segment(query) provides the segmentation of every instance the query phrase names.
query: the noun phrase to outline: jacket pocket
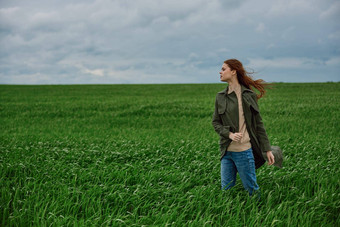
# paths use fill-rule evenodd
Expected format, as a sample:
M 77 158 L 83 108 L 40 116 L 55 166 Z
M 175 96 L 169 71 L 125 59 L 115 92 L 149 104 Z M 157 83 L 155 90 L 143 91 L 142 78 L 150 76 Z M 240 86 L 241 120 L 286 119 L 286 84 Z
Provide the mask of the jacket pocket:
M 226 110 L 226 103 L 224 102 L 218 102 L 218 107 L 217 105 L 218 109 L 218 113 L 220 114 L 224 114 Z

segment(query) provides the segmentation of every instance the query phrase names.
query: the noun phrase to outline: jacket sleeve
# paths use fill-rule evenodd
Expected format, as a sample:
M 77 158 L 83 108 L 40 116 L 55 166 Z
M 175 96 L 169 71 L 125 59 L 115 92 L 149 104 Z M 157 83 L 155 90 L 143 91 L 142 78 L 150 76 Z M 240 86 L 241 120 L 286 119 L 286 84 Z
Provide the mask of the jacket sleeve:
M 259 111 L 255 114 L 256 126 L 256 136 L 260 144 L 261 151 L 265 152 L 270 151 L 271 151 L 271 146 L 263 123 L 262 118 Z M 258 106 L 256 94 L 255 95 L 254 93 L 253 98 L 256 104 L 257 109 L 259 110 L 259 106 Z
M 222 122 L 221 118 L 218 112 L 217 103 L 217 98 L 216 96 L 215 105 L 215 109 L 213 114 L 212 123 L 213 126 L 215 131 L 221 136 L 225 137 L 227 140 L 229 137 L 230 126 L 224 126 Z

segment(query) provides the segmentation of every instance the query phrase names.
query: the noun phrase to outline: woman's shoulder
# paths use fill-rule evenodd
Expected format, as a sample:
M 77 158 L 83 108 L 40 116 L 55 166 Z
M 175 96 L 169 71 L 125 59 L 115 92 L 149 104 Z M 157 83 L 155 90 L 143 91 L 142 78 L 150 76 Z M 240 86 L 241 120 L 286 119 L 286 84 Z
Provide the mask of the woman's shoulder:
M 251 99 L 255 101 L 256 103 L 257 101 L 257 96 L 256 92 L 252 91 L 254 90 L 248 89 L 243 92 L 243 96 L 245 96 L 249 99 Z
M 256 97 L 256 93 L 252 90 L 247 88 L 245 89 L 244 89 L 242 93 L 245 95 L 253 97 Z
M 226 94 L 227 92 L 228 87 L 226 88 L 221 91 L 217 92 L 216 96 L 217 95 L 218 96 L 220 94 Z

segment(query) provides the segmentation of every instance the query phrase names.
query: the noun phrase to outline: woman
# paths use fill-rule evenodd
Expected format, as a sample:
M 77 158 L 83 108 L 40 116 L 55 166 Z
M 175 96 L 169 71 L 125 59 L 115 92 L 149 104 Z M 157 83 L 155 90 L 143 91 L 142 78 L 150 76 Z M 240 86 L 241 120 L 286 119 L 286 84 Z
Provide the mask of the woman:
M 220 74 L 220 80 L 229 84 L 223 91 L 217 93 L 212 123 L 215 130 L 220 136 L 221 166 L 221 180 L 222 190 L 227 190 L 235 185 L 236 177 L 236 173 L 238 172 L 244 187 L 249 193 L 250 196 L 259 190 L 256 180 L 255 170 L 264 164 L 265 161 L 261 152 L 266 152 L 269 166 L 275 163 L 273 153 L 260 115 L 257 99 L 261 98 L 265 93 L 263 80 L 253 80 L 245 70 L 241 62 L 235 59 L 224 60 Z M 260 93 L 258 96 L 252 89 L 251 86 L 257 89 Z

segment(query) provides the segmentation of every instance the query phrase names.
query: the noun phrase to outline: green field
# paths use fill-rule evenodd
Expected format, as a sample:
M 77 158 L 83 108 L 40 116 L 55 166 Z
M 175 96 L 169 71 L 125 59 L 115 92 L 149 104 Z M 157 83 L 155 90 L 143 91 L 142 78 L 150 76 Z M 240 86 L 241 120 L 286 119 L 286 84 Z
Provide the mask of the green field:
M 340 226 L 340 220 L 340 153 L 340 83 L 277 83 L 259 102 L 260 110 L 271 144 L 280 146 L 284 152 L 285 160 L 283 169 L 265 165 L 256 171 L 262 197 L 262 205 L 258 206 L 254 199 L 249 198 L 239 179 L 233 189 L 223 193 L 220 189 L 220 170 L 218 136 L 213 129 L 211 121 L 216 93 L 225 88 L 226 84 L 216 84 L 144 85 L 70 85 L 32 86 L 0 85 L 0 140 L 1 216 L 0 225 L 7 226 L 219 226 Z

